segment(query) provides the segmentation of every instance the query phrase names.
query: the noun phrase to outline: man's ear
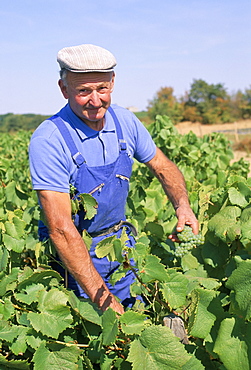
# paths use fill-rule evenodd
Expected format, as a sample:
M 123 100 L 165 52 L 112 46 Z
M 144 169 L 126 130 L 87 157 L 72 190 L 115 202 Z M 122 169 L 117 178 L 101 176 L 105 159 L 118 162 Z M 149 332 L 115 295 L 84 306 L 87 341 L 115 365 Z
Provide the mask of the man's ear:
M 63 95 L 65 99 L 68 99 L 69 98 L 67 86 L 64 85 L 66 84 L 64 84 L 62 79 L 61 78 L 58 82 L 58 84 Z

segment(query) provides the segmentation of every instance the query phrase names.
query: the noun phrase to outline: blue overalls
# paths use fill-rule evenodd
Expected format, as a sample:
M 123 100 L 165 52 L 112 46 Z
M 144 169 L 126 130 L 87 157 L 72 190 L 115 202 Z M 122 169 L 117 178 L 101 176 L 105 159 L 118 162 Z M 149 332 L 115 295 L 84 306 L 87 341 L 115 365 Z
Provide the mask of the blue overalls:
M 120 124 L 112 108 L 109 106 L 109 111 L 112 116 L 115 123 L 116 130 L 119 146 L 119 155 L 115 162 L 109 164 L 96 167 L 89 167 L 85 161 L 82 155 L 78 150 L 67 127 L 59 116 L 53 116 L 51 119 L 60 131 L 71 153 L 72 158 L 78 169 L 77 177 L 74 185 L 77 190 L 77 194 L 84 193 L 89 193 L 97 200 L 98 204 L 97 214 L 90 220 L 84 220 L 84 215 L 83 211 L 78 214 L 75 220 L 76 226 L 80 232 L 85 229 L 90 234 L 95 234 L 116 224 L 125 219 L 125 206 L 129 188 L 129 180 L 132 170 L 132 161 L 128 155 L 126 149 L 126 143 L 124 140 Z M 95 246 L 103 239 L 116 233 L 118 237 L 122 234 L 121 230 L 105 235 L 93 237 L 90 252 L 91 257 L 95 267 L 105 282 L 111 292 L 120 299 L 125 306 L 132 305 L 135 300 L 130 294 L 130 286 L 134 280 L 134 276 L 132 271 L 128 271 L 125 277 L 120 280 L 113 287 L 109 282 L 109 277 L 119 266 L 119 262 L 109 262 L 107 257 L 102 258 L 98 258 L 95 253 Z M 68 287 L 74 290 L 77 296 L 89 298 L 77 282 L 70 274 L 68 277 Z M 134 239 L 130 233 L 130 229 L 127 229 L 129 239 L 127 245 L 132 247 L 135 243 Z M 63 275 L 63 271 L 59 271 Z

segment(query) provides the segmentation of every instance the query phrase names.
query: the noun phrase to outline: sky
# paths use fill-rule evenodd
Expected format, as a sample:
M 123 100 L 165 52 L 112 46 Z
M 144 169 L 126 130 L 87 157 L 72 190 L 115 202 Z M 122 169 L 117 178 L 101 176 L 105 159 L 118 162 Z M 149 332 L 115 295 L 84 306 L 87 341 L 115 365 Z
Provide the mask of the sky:
M 112 102 L 127 108 L 133 106 L 140 111 L 145 109 L 161 87 L 172 87 L 177 98 L 184 96 L 195 79 L 202 79 L 210 84 L 222 83 L 230 95 L 238 90 L 244 91 L 251 86 L 251 0 L 245 0 L 150 0 L 90 0 L 0 0 L 0 63 L 1 77 L 0 100 L 0 114 L 12 113 L 19 114 L 30 113 L 51 115 L 60 110 L 66 103 L 57 85 L 59 68 L 56 61 L 57 53 L 61 48 L 85 43 L 98 45 L 107 49 L 113 53 L 117 61 L 115 87 L 112 98 Z

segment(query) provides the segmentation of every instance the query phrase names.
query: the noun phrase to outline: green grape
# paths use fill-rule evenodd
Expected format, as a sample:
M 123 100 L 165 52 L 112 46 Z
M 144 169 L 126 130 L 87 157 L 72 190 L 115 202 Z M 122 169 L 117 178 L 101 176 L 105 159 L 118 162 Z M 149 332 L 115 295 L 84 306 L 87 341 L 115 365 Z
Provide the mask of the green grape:
M 185 225 L 183 230 L 179 233 L 177 233 L 177 236 L 180 242 L 176 248 L 175 249 L 175 256 L 178 257 L 182 257 L 186 254 L 190 252 L 194 247 L 201 245 L 204 243 L 204 238 L 201 234 L 195 235 L 193 232 L 191 227 L 187 225 Z

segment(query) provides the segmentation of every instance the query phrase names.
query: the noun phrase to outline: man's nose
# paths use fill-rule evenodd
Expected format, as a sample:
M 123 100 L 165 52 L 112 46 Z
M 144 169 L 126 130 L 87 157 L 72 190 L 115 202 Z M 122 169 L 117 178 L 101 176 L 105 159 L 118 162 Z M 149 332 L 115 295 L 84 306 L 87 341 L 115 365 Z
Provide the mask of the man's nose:
M 94 106 L 100 106 L 101 102 L 99 95 L 99 93 L 95 90 L 93 90 L 89 97 L 90 97 L 90 98 L 89 102 Z

